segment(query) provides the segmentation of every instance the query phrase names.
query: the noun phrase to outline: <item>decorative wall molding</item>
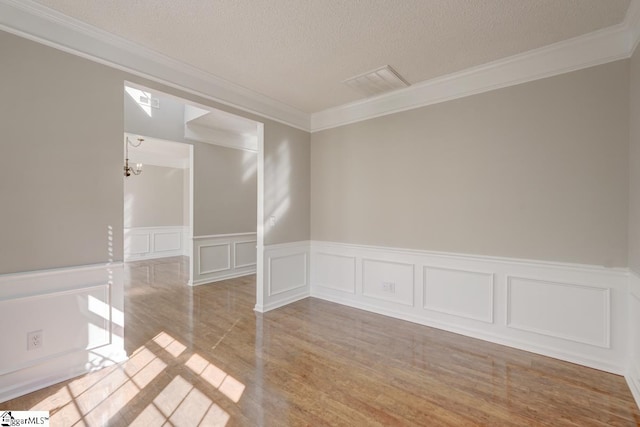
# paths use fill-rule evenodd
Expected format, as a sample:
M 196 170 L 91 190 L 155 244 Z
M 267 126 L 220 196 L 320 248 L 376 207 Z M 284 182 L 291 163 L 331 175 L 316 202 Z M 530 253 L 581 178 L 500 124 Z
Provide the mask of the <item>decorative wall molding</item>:
M 415 307 L 415 266 L 411 263 L 407 263 L 369 258 L 361 258 L 362 278 L 362 295 L 366 297 L 392 302 L 412 307 Z
M 619 374 L 627 371 L 627 317 L 628 275 L 626 270 L 583 265 L 400 249 L 317 241 L 310 242 L 311 275 L 310 296 L 525 350 Z M 416 304 L 409 304 L 406 297 L 398 297 L 393 291 L 409 295 L 406 286 L 410 286 Z M 345 259 L 352 259 L 356 273 L 355 278 L 351 269 L 345 267 Z M 542 292 L 553 300 L 542 306 Z M 528 300 L 529 305 L 523 306 L 523 298 Z
M 46 340 L 42 349 L 29 351 L 25 348 L 10 348 L 3 351 L 0 366 L 0 377 L 15 371 L 29 368 L 74 352 L 99 348 L 110 344 L 111 326 L 111 316 L 109 308 L 110 283 L 49 292 L 0 300 L 0 313 L 12 322 L 5 322 L 6 327 L 15 320 L 25 317 L 25 313 L 40 313 L 38 316 L 55 311 L 66 313 L 62 316 L 42 316 L 48 320 L 22 319 L 22 327 L 2 328 L 3 339 L 13 343 L 26 342 L 25 338 L 27 333 L 33 330 L 46 329 Z M 96 314 L 88 326 L 85 320 L 88 314 L 76 308 L 80 302 L 90 312 L 92 305 L 107 308 Z
M 640 407 L 640 274 L 630 269 L 629 276 L 629 291 L 630 295 L 628 299 L 629 339 L 629 358 L 628 356 L 629 365 L 625 377 L 628 385 L 638 406 Z
M 317 273 L 315 277 L 316 283 L 320 286 L 330 289 L 346 292 L 352 294 L 356 294 L 356 257 L 339 255 L 318 252 L 315 253 L 313 262 L 317 269 Z
M 610 312 L 610 288 L 606 286 L 590 286 L 568 283 L 561 283 L 538 279 L 507 276 L 507 296 L 506 301 L 507 319 L 506 323 L 508 327 L 521 330 L 610 349 L 610 325 L 611 321 Z M 544 316 L 538 316 L 537 313 L 544 313 Z M 571 310 L 566 309 L 571 306 Z
M 307 131 L 309 130 L 309 115 L 278 101 L 193 67 L 73 18 L 30 0 L 0 0 L 0 29 L 69 53 L 164 84 L 211 100 L 229 106 Z
M 193 236 L 193 251 L 194 277 L 190 285 L 200 285 L 256 273 L 256 232 L 245 233 Z
M 256 260 L 255 262 L 257 240 L 253 239 L 254 240 L 249 240 L 233 241 L 233 250 L 234 254 L 233 261 L 234 262 L 233 267 L 235 269 L 247 267 L 256 267 Z
M 197 261 L 198 269 L 197 274 L 199 276 L 226 271 L 231 269 L 231 242 L 223 242 L 222 243 L 198 244 Z
M 189 248 L 186 243 L 190 240 L 191 228 L 187 226 L 163 226 L 159 227 L 146 227 L 124 228 L 124 257 L 125 261 L 132 261 L 189 255 Z
M 272 254 L 268 258 L 268 279 L 267 288 L 268 296 L 273 297 L 282 294 L 303 289 L 308 286 L 308 264 L 309 262 L 307 253 L 294 253 L 292 254 L 286 254 L 277 256 Z
M 0 353 L 0 401 L 5 401 L 86 372 L 126 360 L 123 337 L 124 327 L 123 263 L 110 263 L 4 275 L 0 275 L 0 311 L 12 321 L 0 322 L 0 334 L 10 343 L 24 343 L 24 346 L 7 346 Z M 27 333 L 42 330 L 42 348 L 27 350 Z
M 493 305 L 495 284 L 495 274 L 491 273 L 429 266 L 424 266 L 423 274 L 424 298 L 423 309 L 490 323 L 494 323 L 494 309 Z
M 640 8 L 638 0 L 632 0 L 625 19 L 621 24 L 472 68 L 415 84 L 405 89 L 328 109 L 310 115 L 280 102 L 170 58 L 70 17 L 30 0 L 0 0 L 0 29 L 84 58 L 122 70 L 247 112 L 256 114 L 304 130 L 314 132 L 493 90 L 630 57 L 640 38 Z
M 264 278 L 266 291 L 262 299 L 262 304 L 256 304 L 255 310 L 259 312 L 266 312 L 310 296 L 310 264 L 309 241 L 287 243 L 265 246 L 263 252 L 264 260 L 263 264 L 265 269 Z
M 633 0 L 623 23 L 533 50 L 415 84 L 409 87 L 317 112 L 311 114 L 311 133 L 382 116 L 435 104 L 574 71 L 630 57 L 633 53 L 640 36 L 640 8 L 638 0 Z
M 240 237 L 243 236 L 254 236 L 257 234 L 254 232 L 246 232 L 242 233 L 237 233 L 221 234 L 207 235 L 203 235 L 193 236 L 193 240 L 206 240 L 214 238 Z

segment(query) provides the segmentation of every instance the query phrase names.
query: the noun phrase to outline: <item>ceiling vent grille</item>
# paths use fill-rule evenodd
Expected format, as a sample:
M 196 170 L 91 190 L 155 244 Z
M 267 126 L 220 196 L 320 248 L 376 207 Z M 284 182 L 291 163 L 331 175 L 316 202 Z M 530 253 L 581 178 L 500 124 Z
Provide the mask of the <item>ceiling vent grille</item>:
M 408 87 L 409 83 L 405 80 L 392 68 L 388 64 L 373 70 L 342 81 L 347 85 L 366 96 L 371 96 L 398 89 Z

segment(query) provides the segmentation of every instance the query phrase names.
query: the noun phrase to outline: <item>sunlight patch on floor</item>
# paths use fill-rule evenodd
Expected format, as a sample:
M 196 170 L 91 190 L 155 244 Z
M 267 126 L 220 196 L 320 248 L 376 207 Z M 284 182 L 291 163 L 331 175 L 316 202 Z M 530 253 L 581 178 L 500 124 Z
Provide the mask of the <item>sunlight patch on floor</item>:
M 124 363 L 89 374 L 72 381 L 31 408 L 33 410 L 47 410 L 51 412 L 51 424 L 69 426 L 102 426 L 117 421 L 122 422 L 125 411 L 134 411 L 140 400 L 153 399 L 137 416 L 131 425 L 164 425 L 168 422 L 175 426 L 192 426 L 203 425 L 226 426 L 231 416 L 203 392 L 180 375 L 175 374 L 169 383 L 162 382 L 169 378 L 167 372 L 168 363 L 173 362 L 188 349 L 185 345 L 165 332 L 161 332 L 152 339 L 151 347 L 142 346 Z M 245 385 L 199 355 L 194 353 L 183 365 L 189 369 L 234 403 L 238 403 L 245 389 Z M 161 348 L 154 353 L 155 344 Z
M 186 348 L 186 346 L 175 339 L 166 333 L 162 332 L 152 339 L 153 341 L 168 352 L 175 358 L 179 357 Z
M 208 362 L 201 356 L 196 353 L 192 355 L 190 359 L 186 362 L 186 366 L 226 396 L 235 403 L 239 401 L 245 388 L 244 384 L 231 376 L 213 364 Z

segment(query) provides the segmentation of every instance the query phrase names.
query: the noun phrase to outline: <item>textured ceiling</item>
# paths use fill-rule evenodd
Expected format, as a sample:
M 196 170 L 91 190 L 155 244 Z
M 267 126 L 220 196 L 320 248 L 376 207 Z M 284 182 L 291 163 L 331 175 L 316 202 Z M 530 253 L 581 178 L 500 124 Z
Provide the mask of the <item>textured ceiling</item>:
M 629 5 L 629 0 L 294 0 L 136 0 L 37 0 L 37 2 L 146 47 L 310 113 L 359 99 L 362 95 L 340 82 L 346 79 L 386 64 L 390 65 L 412 84 L 492 61 L 620 23 Z

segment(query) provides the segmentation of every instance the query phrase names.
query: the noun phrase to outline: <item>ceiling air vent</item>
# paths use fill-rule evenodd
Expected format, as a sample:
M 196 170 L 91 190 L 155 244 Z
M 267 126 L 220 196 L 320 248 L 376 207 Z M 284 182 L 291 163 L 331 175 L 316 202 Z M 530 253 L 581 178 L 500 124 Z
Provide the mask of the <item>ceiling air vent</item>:
M 366 96 L 371 96 L 401 88 L 408 87 L 409 83 L 405 80 L 393 69 L 389 65 L 385 65 L 376 69 L 356 76 L 342 82 Z

